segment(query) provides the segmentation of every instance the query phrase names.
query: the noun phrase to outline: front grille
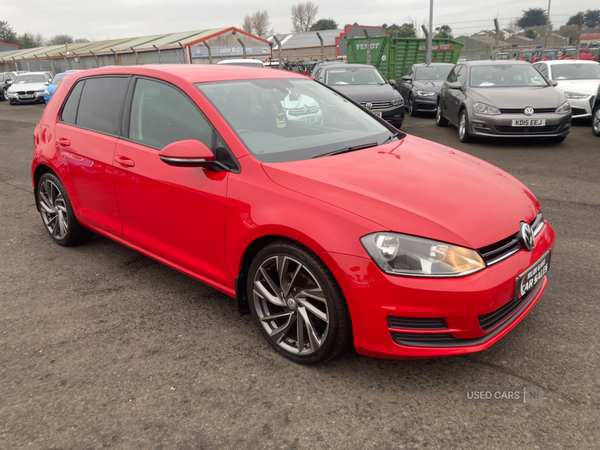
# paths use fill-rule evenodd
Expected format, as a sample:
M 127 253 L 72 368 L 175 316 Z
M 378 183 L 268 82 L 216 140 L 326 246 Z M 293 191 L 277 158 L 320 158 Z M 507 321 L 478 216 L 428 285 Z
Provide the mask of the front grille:
M 29 91 L 18 91 L 18 94 L 21 95 L 25 95 L 29 94 L 30 95 L 35 93 L 34 89 Z
M 524 114 L 524 108 L 507 108 L 503 109 L 499 109 L 502 114 Z M 534 108 L 534 114 L 550 113 L 554 113 L 556 109 L 557 108 Z
M 553 133 L 559 129 L 560 125 L 539 126 L 533 127 L 522 127 L 504 126 L 500 126 L 496 125 L 495 127 L 498 132 L 501 133 L 522 134 L 526 133 L 530 134 Z
M 371 103 L 373 107 L 370 109 L 374 111 L 378 110 L 382 110 L 391 108 L 392 106 L 391 102 L 387 101 L 381 101 L 379 102 L 359 102 L 361 105 L 366 107 L 366 103 Z
M 388 316 L 387 319 L 388 327 L 392 328 L 424 330 L 439 330 L 448 329 L 448 326 L 444 318 L 416 318 L 410 317 Z
M 526 300 L 529 296 L 525 296 L 518 300 L 511 300 L 506 304 L 494 311 L 490 313 L 484 315 L 478 316 L 478 320 L 481 327 L 482 331 L 486 332 L 492 329 L 499 324 L 512 315 Z
M 288 114 L 292 116 L 300 116 L 302 115 L 318 113 L 319 111 L 319 107 L 317 106 L 306 106 L 297 108 L 290 109 L 288 110 Z
M 518 237 L 518 231 L 517 233 L 493 244 L 477 249 L 488 267 L 495 264 L 521 250 L 522 244 Z M 544 223 L 543 215 L 540 211 L 536 218 L 529 223 L 533 230 L 536 237 L 539 234 L 543 227 Z

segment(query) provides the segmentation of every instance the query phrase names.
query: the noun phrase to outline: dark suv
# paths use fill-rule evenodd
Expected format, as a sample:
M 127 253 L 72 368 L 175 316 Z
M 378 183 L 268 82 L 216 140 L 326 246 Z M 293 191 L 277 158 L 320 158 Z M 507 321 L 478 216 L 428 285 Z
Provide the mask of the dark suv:
M 399 129 L 404 121 L 404 104 L 401 94 L 394 88 L 397 83 L 393 80 L 386 81 L 383 75 L 374 66 L 363 64 L 330 63 L 317 66 L 311 75 L 317 80 L 327 85 L 349 97 Z

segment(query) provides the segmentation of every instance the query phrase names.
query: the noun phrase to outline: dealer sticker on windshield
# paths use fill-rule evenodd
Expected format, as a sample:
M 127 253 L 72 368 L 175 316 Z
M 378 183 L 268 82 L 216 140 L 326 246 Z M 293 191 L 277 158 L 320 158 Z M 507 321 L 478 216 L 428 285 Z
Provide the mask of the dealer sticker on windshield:
M 546 119 L 513 119 L 512 121 L 512 125 L 513 127 L 518 126 L 524 127 L 539 126 L 545 126 L 546 122 Z
M 515 295 L 514 298 L 519 299 L 531 292 L 549 270 L 551 256 L 551 252 L 549 249 L 545 255 L 516 279 Z

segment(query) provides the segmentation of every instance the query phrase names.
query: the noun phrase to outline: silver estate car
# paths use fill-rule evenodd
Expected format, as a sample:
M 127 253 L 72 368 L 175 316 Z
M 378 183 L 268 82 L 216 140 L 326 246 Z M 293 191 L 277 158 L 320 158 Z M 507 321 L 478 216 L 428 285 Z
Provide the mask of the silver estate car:
M 31 103 L 44 102 L 44 92 L 49 84 L 51 78 L 48 72 L 28 72 L 30 73 L 19 74 L 14 80 L 7 92 L 7 96 L 12 106 L 20 103 Z
M 523 61 L 469 61 L 458 64 L 448 76 L 440 91 L 436 115 L 437 126 L 447 126 L 449 122 L 458 127 L 459 141 L 468 142 L 475 137 L 542 137 L 557 143 L 562 142 L 571 130 L 572 112 L 569 103 L 563 95 L 554 88 L 555 82 L 549 82 L 530 63 Z

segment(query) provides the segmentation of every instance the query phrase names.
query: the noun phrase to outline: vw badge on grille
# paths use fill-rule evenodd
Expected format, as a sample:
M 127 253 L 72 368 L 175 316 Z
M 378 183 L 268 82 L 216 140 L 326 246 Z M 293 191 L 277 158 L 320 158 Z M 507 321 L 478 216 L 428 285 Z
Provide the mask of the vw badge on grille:
M 365 103 L 367 104 L 365 105 L 367 109 L 371 110 L 373 106 L 372 103 L 368 102 L 369 103 Z
M 533 231 L 531 227 L 528 223 L 521 222 L 520 226 L 519 237 L 523 244 L 526 249 L 530 251 L 534 248 L 535 244 L 535 239 Z
M 524 110 L 524 114 L 528 116 L 530 116 L 534 114 L 534 109 L 531 107 L 526 107 Z

